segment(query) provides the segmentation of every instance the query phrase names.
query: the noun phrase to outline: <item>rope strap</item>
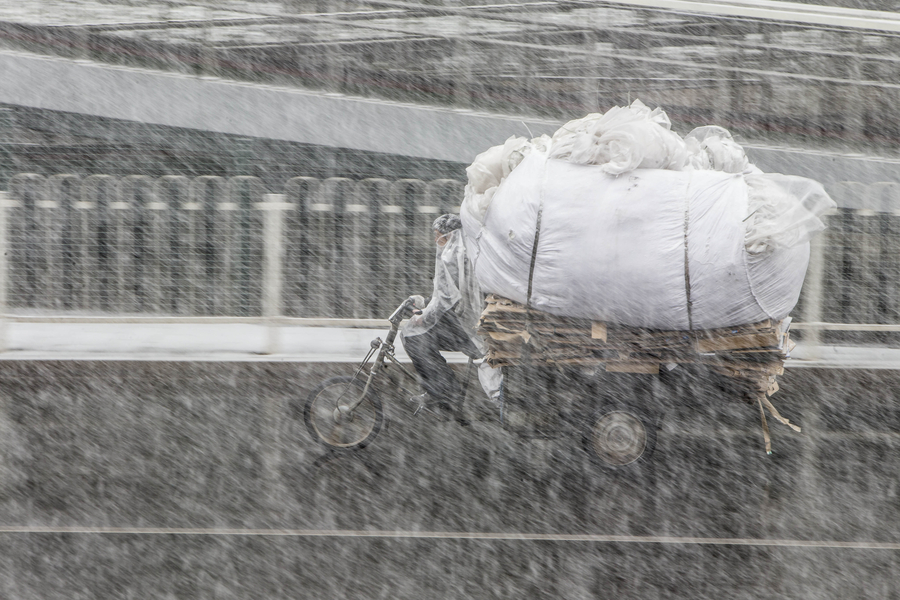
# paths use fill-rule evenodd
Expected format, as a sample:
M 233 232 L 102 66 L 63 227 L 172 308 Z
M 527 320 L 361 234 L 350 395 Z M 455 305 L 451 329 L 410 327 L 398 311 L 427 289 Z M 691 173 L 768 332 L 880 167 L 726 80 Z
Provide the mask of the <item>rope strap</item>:
M 533 277 L 535 269 L 538 246 L 539 242 L 544 204 L 544 196 L 547 174 L 547 160 L 545 157 L 543 175 L 540 190 L 540 200 L 537 214 L 535 234 L 532 249 L 529 268 L 527 292 L 525 305 L 526 309 L 525 331 L 530 333 L 532 304 L 531 306 L 531 300 L 533 289 Z
M 690 281 L 688 236 L 690 216 L 690 193 L 686 193 L 685 202 L 684 235 L 683 234 L 684 244 L 684 273 L 686 297 L 686 303 L 688 322 L 688 329 L 693 331 L 692 314 L 691 285 Z M 691 190 L 688 187 L 688 192 Z

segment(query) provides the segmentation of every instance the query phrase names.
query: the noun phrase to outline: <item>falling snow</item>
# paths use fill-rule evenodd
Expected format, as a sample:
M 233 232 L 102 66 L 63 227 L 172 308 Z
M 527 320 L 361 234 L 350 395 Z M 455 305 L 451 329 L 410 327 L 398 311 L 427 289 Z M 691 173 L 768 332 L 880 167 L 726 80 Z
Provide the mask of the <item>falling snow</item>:
M 22 0 L 0 6 L 0 597 L 9 599 L 382 598 L 894 598 L 900 595 L 900 167 L 899 83 L 900 17 L 889 2 L 790 3 L 560 0 L 492 3 L 467 1 L 235 0 Z M 687 213 L 669 237 L 643 241 L 636 232 L 663 212 L 662 202 L 637 224 L 618 206 L 576 256 L 608 255 L 632 268 L 583 299 L 589 281 L 533 279 L 584 230 L 584 214 L 570 218 L 571 235 L 550 233 L 546 185 L 572 191 L 571 202 L 610 186 L 634 203 L 653 174 L 597 173 L 539 183 L 516 195 L 512 182 L 525 146 L 547 150 L 561 125 L 637 101 L 665 112 L 679 144 L 698 126 L 722 126 L 760 172 L 817 180 L 837 206 L 821 216 L 828 227 L 801 247 L 806 276 L 788 326 L 769 304 L 772 321 L 716 323 L 715 330 L 658 329 L 642 279 L 652 245 L 668 248 L 676 311 L 692 311 Z M 444 310 L 465 303 L 446 286 L 486 283 L 487 266 L 505 314 L 481 320 L 488 356 L 470 363 L 460 344 L 443 353 L 463 392 L 423 399 L 414 346 L 402 343 L 434 289 Z M 431 224 L 446 213 L 462 213 L 465 255 L 476 263 L 448 261 Z M 630 298 L 614 319 L 551 307 L 595 305 L 606 291 Z M 770 294 L 775 275 L 748 283 L 754 302 Z M 484 383 L 490 365 L 504 368 L 500 392 Z M 685 160 L 674 170 L 686 181 L 700 177 Z M 743 166 L 715 176 L 726 180 L 751 176 Z M 579 275 L 594 265 L 574 258 L 566 268 Z M 723 265 L 721 256 L 703 255 L 703 267 Z

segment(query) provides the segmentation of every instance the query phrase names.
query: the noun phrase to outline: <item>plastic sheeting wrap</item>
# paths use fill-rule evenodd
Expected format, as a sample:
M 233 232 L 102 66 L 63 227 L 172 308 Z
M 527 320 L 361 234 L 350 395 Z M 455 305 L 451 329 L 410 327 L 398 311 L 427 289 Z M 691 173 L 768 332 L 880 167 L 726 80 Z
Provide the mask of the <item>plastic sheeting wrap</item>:
M 636 169 L 616 177 L 604 171 L 603 165 L 581 164 L 550 158 L 547 152 L 537 148 L 527 153 L 492 192 L 487 204 L 462 210 L 464 230 L 478 280 L 484 292 L 498 294 L 524 304 L 528 299 L 529 273 L 540 210 L 540 227 L 532 280 L 531 307 L 550 313 L 655 329 L 711 329 L 786 317 L 798 300 L 809 259 L 809 233 L 794 237 L 790 244 L 764 244 L 752 254 L 745 241 L 752 192 L 743 174 L 711 170 Z M 804 188 L 809 198 L 828 198 L 814 181 L 778 176 L 771 180 L 755 180 L 754 190 L 766 189 L 770 184 L 784 190 L 786 180 Z

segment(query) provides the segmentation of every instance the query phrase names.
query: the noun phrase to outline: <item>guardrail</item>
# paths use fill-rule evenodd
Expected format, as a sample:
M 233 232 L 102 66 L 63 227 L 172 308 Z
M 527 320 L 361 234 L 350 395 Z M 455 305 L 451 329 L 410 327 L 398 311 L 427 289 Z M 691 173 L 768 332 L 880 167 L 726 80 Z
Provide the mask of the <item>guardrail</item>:
M 6 300 L 10 309 L 197 316 L 261 316 L 266 306 L 287 316 L 363 318 L 381 315 L 398 301 L 391 294 L 429 288 L 434 255 L 429 223 L 439 214 L 457 210 L 463 184 L 453 180 L 314 179 L 302 176 L 288 180 L 280 194 L 268 194 L 259 179 L 251 177 L 129 177 L 57 175 L 47 178 L 33 174 L 19 174 L 11 180 L 6 206 L 9 280 Z M 264 299 L 264 279 L 278 278 L 283 292 L 277 300 Z
M 271 325 L 273 350 L 277 345 L 274 327 L 291 324 L 362 326 L 378 325 L 403 297 L 429 291 L 435 253 L 429 225 L 439 213 L 458 212 L 463 182 L 446 179 L 432 181 L 295 177 L 286 181 L 280 193 L 269 193 L 258 178 L 109 176 L 19 174 L 12 178 L 0 211 L 0 306 L 6 321 L 53 322 L 257 322 Z M 819 343 L 825 331 L 900 332 L 900 185 L 845 182 L 828 189 L 841 206 L 829 218 L 830 229 L 814 240 L 809 271 L 797 312 L 804 320 L 795 324 L 811 343 Z
M 812 241 L 810 264 L 797 312 L 805 321 L 792 326 L 806 331 L 806 342 L 817 346 L 822 340 L 822 332 L 892 333 L 900 331 L 900 184 L 889 182 L 867 184 L 859 182 L 841 182 L 828 186 L 828 190 L 839 206 L 827 217 L 828 229 Z

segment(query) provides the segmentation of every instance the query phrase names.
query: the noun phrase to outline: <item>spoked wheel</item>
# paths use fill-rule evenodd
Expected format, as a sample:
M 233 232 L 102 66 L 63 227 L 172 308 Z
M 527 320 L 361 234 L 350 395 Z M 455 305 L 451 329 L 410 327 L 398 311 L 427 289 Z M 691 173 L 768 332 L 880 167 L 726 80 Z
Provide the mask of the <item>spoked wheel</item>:
M 649 458 L 654 449 L 656 441 L 656 428 L 652 419 L 635 409 L 620 407 L 607 407 L 596 414 L 588 423 L 584 433 L 586 449 L 606 468 L 616 469 L 625 467 Z
M 381 401 L 371 388 L 361 403 L 351 411 L 350 406 L 359 398 L 365 388 L 365 382 L 351 377 L 343 376 L 329 379 L 320 384 L 310 395 L 304 407 L 303 415 L 306 426 L 311 436 L 316 440 L 332 448 L 346 450 L 362 448 L 369 444 L 377 435 L 382 427 L 384 418 Z

